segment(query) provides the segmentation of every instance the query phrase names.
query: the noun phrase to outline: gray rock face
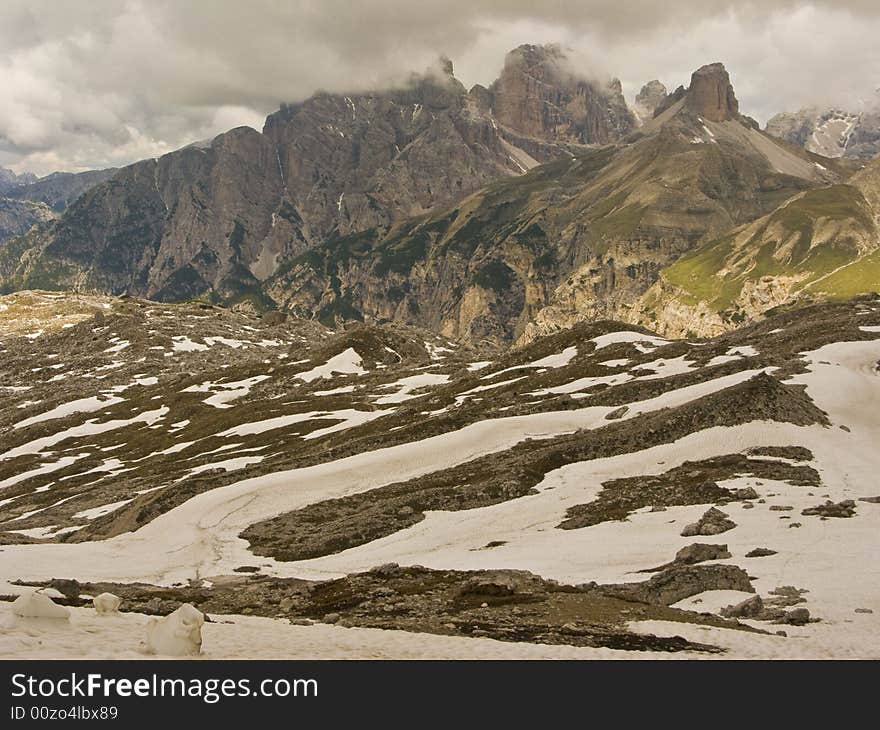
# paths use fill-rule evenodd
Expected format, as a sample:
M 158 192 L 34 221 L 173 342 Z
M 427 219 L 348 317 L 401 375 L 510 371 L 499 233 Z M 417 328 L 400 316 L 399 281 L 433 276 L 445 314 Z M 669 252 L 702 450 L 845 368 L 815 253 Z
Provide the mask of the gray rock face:
M 489 90 L 491 109 L 499 123 L 518 133 L 543 140 L 589 144 L 605 144 L 628 134 L 637 124 L 622 95 L 619 81 L 614 80 L 607 84 L 585 80 L 576 74 L 560 47 L 552 45 L 545 46 L 523 45 L 508 53 L 501 75 Z
M 656 109 L 662 105 L 667 97 L 667 88 L 658 80 L 652 80 L 642 86 L 639 92 L 634 99 L 633 110 L 640 122 L 644 123 L 653 118 Z
M 0 198 L 0 243 L 9 238 L 23 235 L 35 225 L 49 221 L 54 217 L 51 211 L 43 205 L 25 201 Z

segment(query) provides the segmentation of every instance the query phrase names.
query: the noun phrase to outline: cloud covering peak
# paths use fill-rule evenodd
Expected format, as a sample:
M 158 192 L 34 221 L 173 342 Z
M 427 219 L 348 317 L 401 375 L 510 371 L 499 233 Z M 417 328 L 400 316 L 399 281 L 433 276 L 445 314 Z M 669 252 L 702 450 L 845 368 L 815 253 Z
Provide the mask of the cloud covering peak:
M 508 50 L 522 43 L 560 43 L 583 76 L 620 78 L 629 100 L 648 79 L 659 78 L 669 89 L 687 82 L 694 68 L 721 58 L 729 70 L 744 112 L 763 120 L 778 111 L 825 103 L 858 105 L 880 84 L 880 56 L 874 48 L 880 33 L 880 8 L 873 0 L 822 1 L 776 0 L 730 3 L 717 0 L 675 0 L 666 3 L 607 0 L 559 0 L 541 5 L 529 0 L 453 0 L 419 3 L 402 0 L 324 0 L 225 2 L 202 0 L 80 0 L 63 4 L 50 0 L 5 0 L 0 33 L 0 165 L 40 173 L 114 166 L 154 156 L 242 124 L 260 128 L 264 117 L 283 101 L 299 101 L 317 90 L 352 91 L 388 87 L 435 62 L 440 53 L 454 59 L 456 75 L 466 85 L 492 83 Z

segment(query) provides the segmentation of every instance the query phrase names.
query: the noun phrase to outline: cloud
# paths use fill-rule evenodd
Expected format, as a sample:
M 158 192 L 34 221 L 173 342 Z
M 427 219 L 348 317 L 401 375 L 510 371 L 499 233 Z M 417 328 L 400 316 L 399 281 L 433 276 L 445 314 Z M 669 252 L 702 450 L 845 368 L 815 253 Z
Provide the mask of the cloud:
M 719 59 L 728 66 L 744 111 L 764 120 L 774 112 L 815 103 L 855 104 L 871 96 L 880 82 L 880 58 L 874 42 L 880 35 L 880 8 L 874 0 L 729 2 L 717 0 L 674 0 L 666 3 L 611 0 L 557 0 L 540 4 L 527 0 L 448 0 L 439 3 L 404 0 L 301 0 L 297 2 L 190 0 L 84 0 L 62 3 L 51 0 L 4 0 L 4 19 L 0 29 L 0 162 L 20 170 L 82 169 L 124 164 L 165 152 L 244 123 L 259 128 L 264 117 L 282 102 L 300 100 L 317 90 L 354 91 L 389 86 L 432 63 L 441 52 L 454 59 L 457 76 L 467 85 L 493 81 L 507 51 L 523 42 L 558 42 L 571 50 L 572 63 L 588 77 L 619 76 L 630 99 L 644 81 L 657 77 L 670 87 L 687 82 L 693 68 Z

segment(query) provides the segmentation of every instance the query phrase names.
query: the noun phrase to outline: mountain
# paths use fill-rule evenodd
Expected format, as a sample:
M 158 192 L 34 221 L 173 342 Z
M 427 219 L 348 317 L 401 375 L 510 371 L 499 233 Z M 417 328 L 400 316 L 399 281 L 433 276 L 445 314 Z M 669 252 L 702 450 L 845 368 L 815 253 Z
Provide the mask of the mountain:
M 14 200 L 0 197 L 0 246 L 7 239 L 23 235 L 29 231 L 33 226 L 50 221 L 54 216 L 51 210 L 44 205 L 27 201 Z
M 114 168 L 101 170 L 87 171 L 79 173 L 56 172 L 41 178 L 19 183 L 15 188 L 8 190 L 5 194 L 9 199 L 26 200 L 42 203 L 59 213 L 83 193 L 92 187 L 107 180 L 118 171 Z
M 29 184 L 36 181 L 37 177 L 31 173 L 27 173 L 17 174 L 11 170 L 0 167 L 0 196 L 6 195 L 11 190 L 21 185 Z
M 654 116 L 655 111 L 664 103 L 668 95 L 666 87 L 659 80 L 652 80 L 642 86 L 639 92 L 634 99 L 633 111 L 640 123 L 643 124 L 651 120 Z
M 795 113 L 780 113 L 768 120 L 765 130 L 770 135 L 830 158 L 845 157 L 864 160 L 872 159 L 880 155 L 880 110 L 856 112 L 832 109 L 807 108 Z
M 391 226 L 454 201 L 496 180 L 518 176 L 544 159 L 568 155 L 567 148 L 615 139 L 634 124 L 617 87 L 603 88 L 561 72 L 562 57 L 558 49 L 530 48 L 509 57 L 501 79 L 489 89 L 466 90 L 454 77 L 448 60 L 396 89 L 348 96 L 320 93 L 300 103 L 286 105 L 267 118 L 263 131 L 237 128 L 212 140 L 124 168 L 107 181 L 88 190 L 39 235 L 0 250 L 0 281 L 6 290 L 31 287 L 74 288 L 175 300 L 201 296 L 227 302 L 247 301 L 255 307 L 271 306 L 260 287 L 297 257 L 331 240 L 369 229 Z M 542 75 L 541 100 L 532 99 L 525 71 Z M 553 102 L 565 103 L 566 110 L 551 114 L 547 110 Z
M 635 320 L 675 336 L 716 334 L 753 319 L 777 306 L 814 299 L 845 299 L 861 293 L 880 292 L 880 159 L 871 163 L 843 183 L 805 191 L 792 197 L 771 213 L 714 240 L 680 258 L 661 273 L 659 281 L 640 302 Z
M 5 585 L 0 607 L 5 658 L 142 656 L 146 617 L 165 617 L 186 602 L 212 617 L 199 648 L 204 657 L 426 657 L 709 657 L 866 658 L 880 655 L 876 590 L 862 568 L 873 564 L 880 519 L 878 488 L 880 297 L 785 310 L 716 338 L 668 340 L 640 327 L 612 321 L 580 323 L 514 348 L 480 350 L 401 324 L 353 325 L 335 332 L 312 320 L 248 314 L 197 302 L 174 304 L 85 294 L 20 292 L 0 298 L 0 577 Z M 13 598 L 34 591 L 70 610 L 70 622 L 17 617 Z M 97 616 L 91 598 L 107 591 L 123 599 L 121 614 Z
M 422 326 L 468 342 L 525 340 L 586 319 L 628 319 L 629 309 L 656 280 L 661 269 L 683 254 L 741 224 L 767 214 L 795 193 L 838 180 L 847 171 L 830 163 L 818 165 L 805 152 L 776 143 L 740 113 L 725 67 L 714 63 L 695 72 L 689 90 L 683 90 L 667 108 L 624 141 L 592 150 L 573 151 L 564 159 L 534 168 L 522 177 L 497 182 L 445 209 L 389 227 L 381 227 L 334 239 L 298 257 L 264 284 L 264 292 L 280 307 L 332 324 L 338 320 L 399 321 Z
M 619 81 L 614 79 L 604 83 L 587 80 L 578 75 L 560 46 L 523 45 L 507 54 L 501 74 L 485 93 L 493 117 L 507 132 L 533 139 L 578 145 L 607 144 L 625 136 L 635 128 L 636 122 L 623 97 Z M 538 159 L 546 160 L 546 155 L 537 153 Z

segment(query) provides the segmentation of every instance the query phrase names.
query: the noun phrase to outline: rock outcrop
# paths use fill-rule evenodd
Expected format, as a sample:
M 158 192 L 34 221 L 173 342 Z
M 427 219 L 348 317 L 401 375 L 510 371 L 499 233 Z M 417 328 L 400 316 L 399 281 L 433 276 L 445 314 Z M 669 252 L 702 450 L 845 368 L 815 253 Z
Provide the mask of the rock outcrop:
M 627 135 L 635 126 L 635 119 L 623 98 L 619 81 L 615 80 L 605 83 L 590 81 L 576 74 L 560 46 L 523 45 L 508 53 L 501 75 L 489 89 L 491 110 L 499 123 L 518 133 L 543 140 L 584 144 L 606 144 Z
M 727 72 L 722 63 L 714 63 L 703 66 L 692 74 L 691 81 L 687 96 L 687 106 L 691 111 L 709 121 L 722 122 L 739 118 L 739 106 Z

